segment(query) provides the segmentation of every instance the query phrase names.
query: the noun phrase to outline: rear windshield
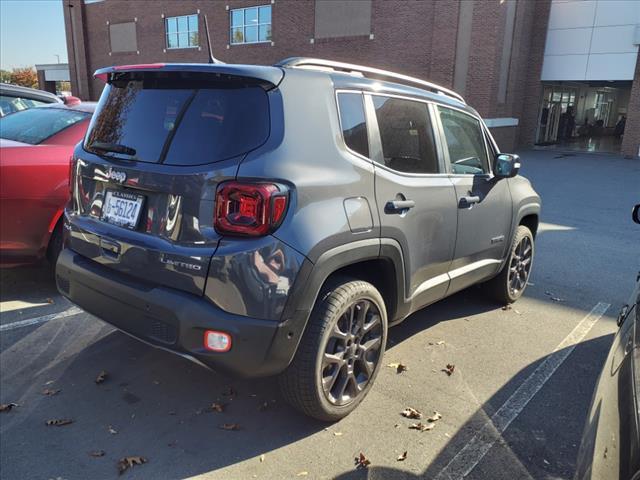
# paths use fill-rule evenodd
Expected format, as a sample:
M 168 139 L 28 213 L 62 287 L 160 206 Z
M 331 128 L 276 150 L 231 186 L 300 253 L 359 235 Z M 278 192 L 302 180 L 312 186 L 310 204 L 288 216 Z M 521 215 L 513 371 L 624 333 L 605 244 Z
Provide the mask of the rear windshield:
M 99 154 L 110 155 L 147 162 L 175 165 L 200 165 L 214 162 L 240 155 L 258 147 L 266 141 L 269 135 L 269 106 L 267 94 L 261 86 L 229 81 L 217 81 L 213 78 L 206 79 L 182 75 L 178 77 L 174 75 L 161 77 L 149 75 L 114 81 L 105 87 L 87 134 L 85 149 Z
M 90 113 L 67 109 L 55 108 L 32 108 L 27 110 L 16 112 L 4 117 L 0 118 L 0 137 L 2 138 L 34 145 L 41 143 L 50 137 L 67 128 L 90 117 Z

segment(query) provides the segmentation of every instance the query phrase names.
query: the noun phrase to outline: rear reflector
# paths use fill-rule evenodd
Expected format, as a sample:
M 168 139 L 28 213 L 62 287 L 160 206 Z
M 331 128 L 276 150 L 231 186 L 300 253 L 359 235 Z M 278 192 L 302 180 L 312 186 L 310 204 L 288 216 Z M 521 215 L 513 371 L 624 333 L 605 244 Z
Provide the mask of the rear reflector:
M 228 352 L 231 348 L 232 342 L 230 334 L 218 331 L 208 330 L 204 334 L 204 345 L 207 350 L 218 352 Z

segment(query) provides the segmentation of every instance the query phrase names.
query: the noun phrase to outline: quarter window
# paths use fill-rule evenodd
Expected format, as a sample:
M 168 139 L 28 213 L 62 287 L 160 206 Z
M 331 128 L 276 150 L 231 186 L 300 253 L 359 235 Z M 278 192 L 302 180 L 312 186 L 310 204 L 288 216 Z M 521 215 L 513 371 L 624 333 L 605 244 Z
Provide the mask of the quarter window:
M 338 103 L 340 116 L 341 126 L 345 143 L 350 149 L 366 157 L 369 156 L 368 140 L 366 123 L 363 102 L 363 96 L 359 93 L 340 93 L 338 96 Z
M 190 48 L 199 47 L 198 14 L 193 15 L 189 15 L 174 17 L 167 17 L 165 20 L 166 42 L 166 49 Z
M 489 173 L 487 153 L 480 121 L 471 116 L 453 109 L 438 107 L 440 117 L 449 154 L 452 172 L 456 174 L 480 174 Z
M 422 102 L 379 96 L 372 96 L 375 108 L 380 134 L 385 165 L 394 170 L 407 173 L 438 173 L 439 169 L 433 133 L 427 104 Z
M 270 42 L 272 38 L 271 5 L 230 10 L 230 40 L 231 44 L 240 44 Z

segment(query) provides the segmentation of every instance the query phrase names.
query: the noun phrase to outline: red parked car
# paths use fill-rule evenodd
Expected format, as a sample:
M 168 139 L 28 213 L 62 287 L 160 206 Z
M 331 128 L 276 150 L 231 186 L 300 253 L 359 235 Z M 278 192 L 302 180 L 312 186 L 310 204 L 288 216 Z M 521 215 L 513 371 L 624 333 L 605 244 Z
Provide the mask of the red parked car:
M 16 112 L 0 119 L 0 266 L 15 266 L 37 261 L 47 256 L 54 264 L 61 247 L 62 233 L 62 214 L 68 198 L 69 187 L 68 183 L 70 159 L 74 146 L 83 139 L 96 103 L 80 103 L 75 105 L 53 104 Z

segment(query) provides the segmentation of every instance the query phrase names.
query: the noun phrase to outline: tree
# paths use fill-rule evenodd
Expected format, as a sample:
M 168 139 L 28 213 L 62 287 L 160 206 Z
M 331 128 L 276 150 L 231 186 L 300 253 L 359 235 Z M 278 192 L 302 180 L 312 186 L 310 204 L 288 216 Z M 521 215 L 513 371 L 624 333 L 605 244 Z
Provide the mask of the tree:
M 9 83 L 11 80 L 11 72 L 8 72 L 10 71 L 0 69 L 0 83 Z
M 36 70 L 31 67 L 26 67 L 22 68 L 14 68 L 11 73 L 10 79 L 10 83 L 17 85 L 33 88 L 38 88 L 38 81 L 37 74 Z

